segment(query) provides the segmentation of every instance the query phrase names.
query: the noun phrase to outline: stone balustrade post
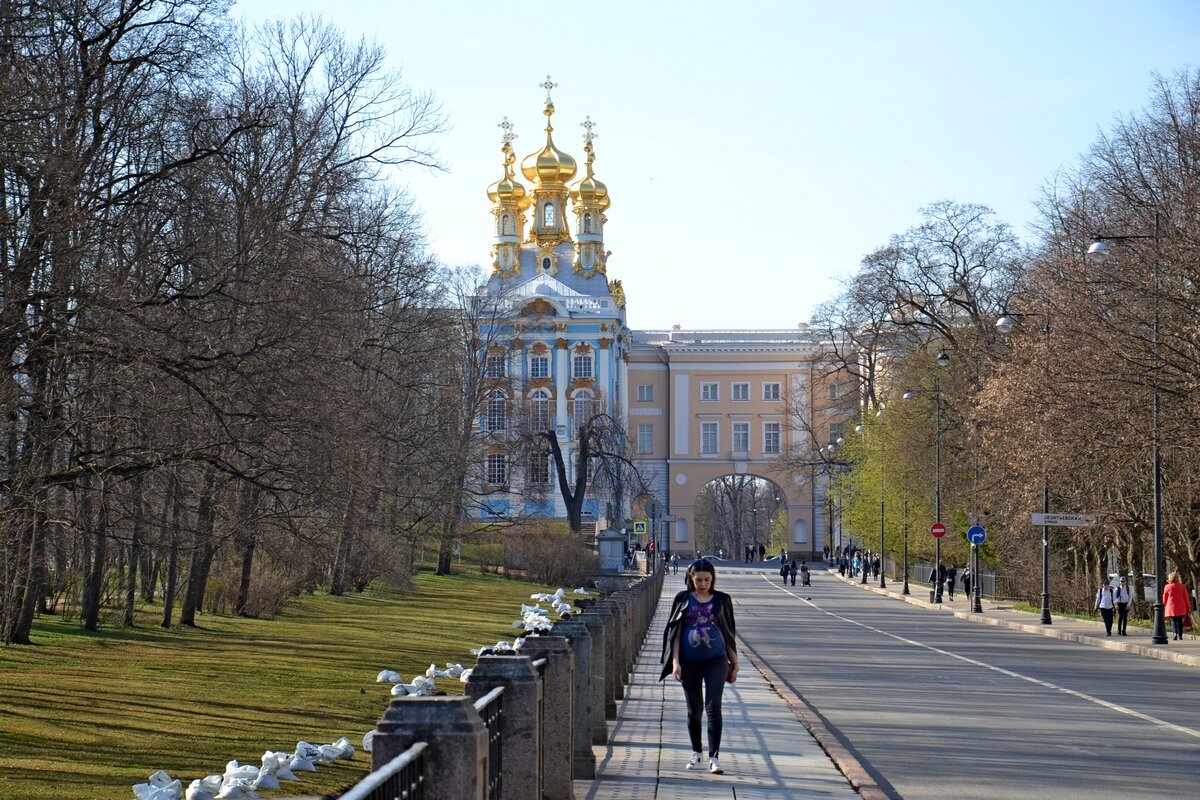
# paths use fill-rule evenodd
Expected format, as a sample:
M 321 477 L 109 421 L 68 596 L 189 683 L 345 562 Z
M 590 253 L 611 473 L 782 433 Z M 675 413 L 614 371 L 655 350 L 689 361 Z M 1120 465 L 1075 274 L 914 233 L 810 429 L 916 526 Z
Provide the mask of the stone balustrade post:
M 501 800 L 525 800 L 542 797 L 541 758 L 542 681 L 530 658 L 523 654 L 480 656 L 466 684 L 466 695 L 477 701 L 496 687 L 503 687 L 503 731 L 501 741 L 503 756 Z
M 621 700 L 625 697 L 625 683 L 628 679 L 628 674 L 624 668 L 626 636 L 623 630 L 624 622 L 621 603 L 609 598 L 604 598 L 595 604 L 592 609 L 607 616 L 611 624 L 612 633 L 611 638 L 611 655 L 609 659 L 610 665 L 607 670 L 607 675 L 611 676 L 614 701 Z M 614 719 L 615 717 L 615 702 L 614 704 Z
M 601 706 L 594 713 L 592 685 L 593 665 L 592 638 L 588 625 L 575 621 L 557 622 L 553 628 L 554 634 L 565 636 L 571 646 L 574 661 L 573 726 L 573 778 L 578 779 L 595 779 L 596 761 L 592 747 L 593 713 L 600 715 L 600 725 L 606 729 Z
M 371 753 L 372 770 L 378 769 L 419 741 L 429 745 L 425 752 L 427 768 L 425 788 L 429 800 L 484 800 L 486 796 L 488 750 L 487 730 L 470 697 L 405 697 L 392 699 L 377 726 Z
M 601 710 L 593 716 L 592 744 L 606 744 L 608 739 L 606 719 L 615 719 L 616 713 L 614 682 L 616 677 L 613 673 L 612 652 L 612 622 L 608 614 L 592 608 L 581 614 L 577 614 L 573 619 L 587 625 L 591 634 L 593 650 L 592 679 L 593 705 Z
M 526 638 L 520 653 L 534 659 L 545 658 L 547 662 L 542 677 L 543 714 L 542 721 L 542 783 L 543 797 L 547 800 L 573 800 L 573 777 L 575 666 L 572 647 L 565 635 L 544 635 Z

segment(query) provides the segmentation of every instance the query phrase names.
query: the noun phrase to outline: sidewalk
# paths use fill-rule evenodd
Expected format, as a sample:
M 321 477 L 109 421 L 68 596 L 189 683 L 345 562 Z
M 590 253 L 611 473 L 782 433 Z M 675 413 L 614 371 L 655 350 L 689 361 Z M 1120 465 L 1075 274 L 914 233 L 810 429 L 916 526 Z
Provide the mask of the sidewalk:
M 609 743 L 596 748 L 597 778 L 574 782 L 576 800 L 702 800 L 712 798 L 747 800 L 880 797 L 867 788 L 859 795 L 805 728 L 804 711 L 775 691 L 755 661 L 743 654 L 737 683 L 726 686 L 723 699 L 723 733 L 720 757 L 724 775 L 708 774 L 706 758 L 701 771 L 684 769 L 691 752 L 686 729 L 686 711 L 681 687 L 671 678 L 659 683 L 662 634 L 673 593 L 667 590 L 660 599 L 656 615 L 636 661 L 633 676 L 618 707 L 617 718 L 609 721 Z
M 1200 639 L 1186 632 L 1183 641 L 1172 641 L 1169 620 L 1167 624 L 1168 645 L 1151 644 L 1150 628 L 1129 625 L 1129 636 L 1117 636 L 1115 629 L 1111 637 L 1106 636 L 1102 622 L 1052 614 L 1052 625 L 1041 624 L 1039 614 L 1013 610 L 1011 601 L 994 601 L 987 598 L 981 598 L 982 613 L 971 613 L 971 599 L 957 591 L 952 602 L 945 593 L 941 606 L 929 602 L 929 584 L 910 581 L 910 596 L 901 595 L 902 581 L 889 581 L 886 589 L 878 588 L 878 578 L 870 578 L 867 585 L 860 584 L 860 578 L 852 579 L 839 575 L 836 569 L 828 569 L 832 576 L 852 585 L 924 608 L 951 614 L 956 617 L 978 623 L 994 625 L 1022 631 L 1192 666 L 1200 666 Z

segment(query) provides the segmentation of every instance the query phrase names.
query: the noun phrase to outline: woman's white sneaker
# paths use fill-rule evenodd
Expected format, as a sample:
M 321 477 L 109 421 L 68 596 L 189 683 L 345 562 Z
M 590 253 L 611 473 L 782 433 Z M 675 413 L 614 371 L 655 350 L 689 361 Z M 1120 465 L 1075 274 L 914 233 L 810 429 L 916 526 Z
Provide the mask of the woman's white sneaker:
M 702 752 L 693 752 L 689 760 L 686 765 L 686 769 L 694 769 L 698 767 L 702 759 Z
M 722 774 L 725 770 L 720 766 L 718 758 L 714 756 L 709 761 L 709 771 L 713 774 Z

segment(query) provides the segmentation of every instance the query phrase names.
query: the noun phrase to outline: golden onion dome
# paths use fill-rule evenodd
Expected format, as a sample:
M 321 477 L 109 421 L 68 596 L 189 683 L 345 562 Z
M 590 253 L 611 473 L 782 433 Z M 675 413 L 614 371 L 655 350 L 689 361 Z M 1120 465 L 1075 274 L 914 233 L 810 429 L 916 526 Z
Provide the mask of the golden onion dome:
M 588 154 L 586 162 L 586 176 L 571 187 L 571 195 L 574 202 L 587 206 L 597 206 L 602 209 L 607 209 L 611 203 L 606 185 L 595 177 L 593 171 L 594 154 L 590 142 L 585 146 L 585 150 Z
M 574 158 L 558 149 L 554 144 L 551 135 L 553 130 L 550 120 L 554 112 L 553 103 L 547 101 L 544 112 L 547 118 L 546 135 L 546 144 L 541 150 L 525 157 L 521 163 L 521 170 L 526 179 L 540 183 L 565 183 L 575 176 L 577 168 Z
M 526 197 L 526 188 L 520 183 L 515 180 L 512 167 L 515 161 L 511 146 L 506 143 L 503 148 L 505 153 L 504 172 L 504 177 L 489 186 L 487 192 L 489 199 L 495 203 L 520 205 L 527 202 Z

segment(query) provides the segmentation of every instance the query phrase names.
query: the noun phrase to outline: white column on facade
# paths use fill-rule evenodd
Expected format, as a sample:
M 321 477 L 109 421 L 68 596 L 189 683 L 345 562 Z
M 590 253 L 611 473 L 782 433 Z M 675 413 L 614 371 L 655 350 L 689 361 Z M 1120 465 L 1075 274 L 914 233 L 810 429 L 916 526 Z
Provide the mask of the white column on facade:
M 618 405 L 616 411 L 615 416 L 623 421 L 627 428 L 629 427 L 628 410 L 630 407 L 629 399 L 631 395 L 629 380 L 629 373 L 628 364 L 624 357 L 619 357 L 618 366 L 618 371 L 620 387 L 619 396 L 614 398 Z
M 567 412 L 567 399 L 566 395 L 569 378 L 569 368 L 568 349 L 556 347 L 555 352 L 554 378 L 555 382 L 555 423 L 557 428 L 564 428 L 567 424 L 568 419 Z
M 808 450 L 811 438 L 808 433 L 809 429 L 805 418 L 808 412 L 808 395 L 807 376 L 797 373 L 792 376 L 791 398 L 793 411 L 793 418 L 791 428 L 791 443 L 781 442 L 781 447 L 785 447 L 789 444 L 795 447 L 802 453 Z
M 611 344 L 607 349 L 597 347 L 595 351 L 598 364 L 598 385 L 604 393 L 603 404 L 597 407 L 597 412 L 607 409 L 615 412 L 615 408 L 612 406 L 613 388 L 611 384 L 611 377 L 612 373 L 610 364 L 611 356 L 614 351 Z
M 672 391 L 674 407 L 672 413 L 671 423 L 674 429 L 674 454 L 678 456 L 688 456 L 690 445 L 690 374 L 676 374 Z

